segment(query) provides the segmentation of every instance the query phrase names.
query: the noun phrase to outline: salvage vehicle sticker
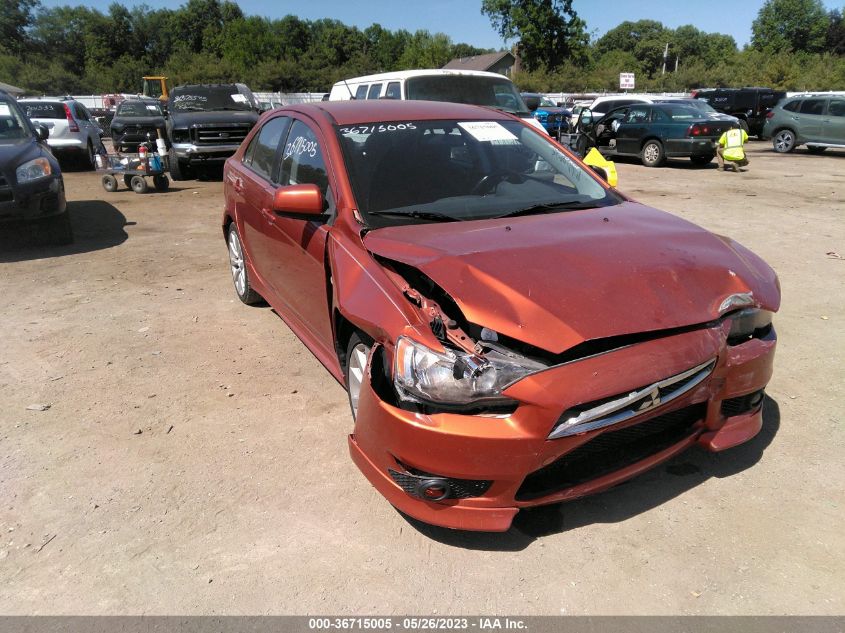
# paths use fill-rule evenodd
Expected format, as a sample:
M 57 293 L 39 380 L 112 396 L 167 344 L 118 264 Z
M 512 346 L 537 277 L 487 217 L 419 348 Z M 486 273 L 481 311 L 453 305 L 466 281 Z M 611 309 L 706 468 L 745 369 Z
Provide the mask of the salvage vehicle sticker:
M 517 137 L 497 122 L 493 121 L 483 121 L 481 122 L 458 122 L 458 126 L 464 130 L 477 140 L 481 142 L 490 142 L 494 144 L 511 144 L 517 142 Z
M 11 112 L 9 106 L 6 104 L 0 104 L 0 116 L 11 116 Z
M 238 103 L 246 103 L 247 101 L 245 95 L 238 93 L 234 94 L 230 94 L 232 100 Z
M 207 96 L 197 95 L 179 95 L 174 97 L 174 103 L 187 102 L 207 102 L 208 100 Z

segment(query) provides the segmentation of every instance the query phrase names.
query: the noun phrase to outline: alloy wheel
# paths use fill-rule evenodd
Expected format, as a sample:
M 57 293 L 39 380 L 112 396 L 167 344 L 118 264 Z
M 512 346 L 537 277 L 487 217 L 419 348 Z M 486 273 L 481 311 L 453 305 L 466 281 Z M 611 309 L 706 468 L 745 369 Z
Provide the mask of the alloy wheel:
M 783 153 L 789 152 L 793 149 L 795 140 L 793 133 L 788 130 L 783 130 L 775 136 L 774 142 L 776 151 Z
M 243 297 L 246 291 L 246 273 L 244 265 L 243 250 L 236 230 L 230 230 L 228 238 L 230 265 L 234 283 L 239 296 Z

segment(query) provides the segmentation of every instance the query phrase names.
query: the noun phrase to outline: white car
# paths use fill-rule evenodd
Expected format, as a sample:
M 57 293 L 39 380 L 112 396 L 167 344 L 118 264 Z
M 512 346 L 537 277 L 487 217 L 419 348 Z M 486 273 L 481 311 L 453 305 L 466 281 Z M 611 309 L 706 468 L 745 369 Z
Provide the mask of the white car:
M 627 95 L 614 95 L 598 97 L 589 105 L 589 110 L 591 111 L 593 119 L 597 120 L 603 116 L 609 111 L 619 107 L 637 104 L 652 103 L 660 99 L 659 97 L 625 94 Z
M 104 151 L 100 137 L 101 129 L 85 106 L 70 98 L 41 97 L 21 99 L 17 102 L 34 125 L 44 125 L 49 131 L 47 143 L 56 157 L 74 159 L 87 168 L 95 169 L 95 155 Z

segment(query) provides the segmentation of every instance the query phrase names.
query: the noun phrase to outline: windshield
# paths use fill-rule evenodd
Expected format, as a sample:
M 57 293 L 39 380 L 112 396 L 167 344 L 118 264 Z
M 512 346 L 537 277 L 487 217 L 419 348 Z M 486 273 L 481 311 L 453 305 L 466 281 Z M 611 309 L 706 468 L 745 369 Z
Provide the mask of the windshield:
M 5 101 L 0 101 L 0 142 L 7 140 L 19 139 L 28 137 L 32 134 L 30 125 L 16 104 Z
M 409 78 L 406 83 L 406 93 L 408 99 L 459 103 L 491 107 L 522 116 L 530 116 L 530 112 L 512 82 L 506 78 L 464 75 L 435 75 Z
M 117 116 L 132 117 L 157 116 L 163 116 L 160 106 L 156 103 L 130 102 L 123 102 L 118 107 L 117 112 Z
M 375 228 L 389 225 L 428 222 L 473 220 L 613 205 L 622 202 L 620 197 L 604 188 L 592 174 L 586 171 L 542 134 L 516 121 L 466 121 L 447 120 L 373 123 L 336 127 L 359 210 L 368 225 Z
M 65 119 L 67 115 L 65 111 L 65 107 L 63 103 L 55 102 L 23 102 L 19 104 L 24 110 L 27 117 L 31 119 Z
M 540 106 L 543 107 L 557 107 L 557 104 L 549 98 L 543 97 L 540 101 Z
M 178 111 L 208 111 L 229 110 L 248 111 L 253 108 L 247 97 L 239 92 L 235 85 L 224 85 L 222 86 L 195 86 L 175 89 L 170 99 L 170 109 Z

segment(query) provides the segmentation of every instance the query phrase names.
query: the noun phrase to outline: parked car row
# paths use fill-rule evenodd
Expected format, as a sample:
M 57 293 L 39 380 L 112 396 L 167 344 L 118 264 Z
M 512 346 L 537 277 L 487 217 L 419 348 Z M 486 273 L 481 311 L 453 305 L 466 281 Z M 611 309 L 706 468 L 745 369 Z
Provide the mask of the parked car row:
M 781 101 L 767 114 L 765 124 L 762 131 L 762 138 L 772 138 L 774 150 L 780 153 L 787 153 L 804 144 L 811 153 L 820 153 L 829 148 L 845 149 L 845 95 L 803 95 Z

